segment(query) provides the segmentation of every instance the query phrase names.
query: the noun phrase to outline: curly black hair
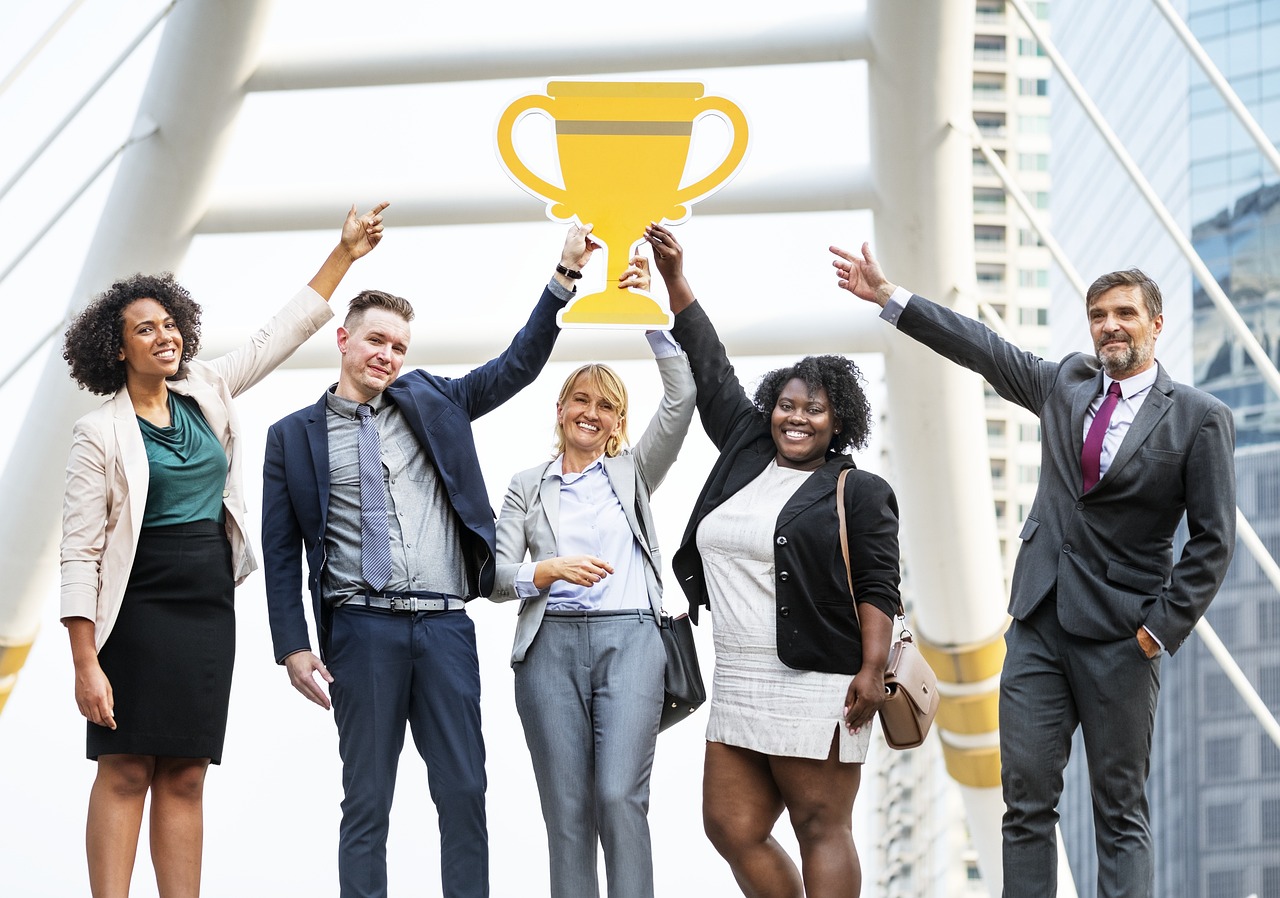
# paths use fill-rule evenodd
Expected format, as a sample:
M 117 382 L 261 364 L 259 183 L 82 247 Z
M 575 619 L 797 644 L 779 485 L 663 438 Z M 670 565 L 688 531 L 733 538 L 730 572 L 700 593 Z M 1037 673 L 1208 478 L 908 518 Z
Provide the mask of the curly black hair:
M 182 336 L 183 349 L 177 378 L 184 376 L 186 365 L 199 352 L 201 308 L 168 271 L 157 275 L 137 274 L 116 282 L 106 291 L 93 298 L 73 320 L 66 330 L 62 355 L 71 368 L 71 376 L 82 388 L 99 395 L 113 395 L 125 384 L 125 365 L 118 355 L 123 344 L 124 310 L 137 299 L 155 299 L 172 316 Z
M 785 385 L 793 379 L 802 379 L 812 393 L 821 387 L 826 390 L 838 431 L 834 434 L 828 452 L 840 453 L 851 447 L 862 449 L 867 445 L 871 428 L 871 409 L 862 385 L 866 381 L 860 370 L 853 361 L 838 355 L 807 356 L 792 366 L 776 369 L 764 375 L 756 390 L 753 401 L 767 424 Z

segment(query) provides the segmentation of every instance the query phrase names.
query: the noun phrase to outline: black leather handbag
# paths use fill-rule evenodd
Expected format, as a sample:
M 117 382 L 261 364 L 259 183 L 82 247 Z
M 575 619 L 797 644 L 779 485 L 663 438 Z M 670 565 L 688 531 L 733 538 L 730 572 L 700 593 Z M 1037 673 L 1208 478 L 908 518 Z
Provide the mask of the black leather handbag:
M 691 621 L 686 613 L 673 617 L 663 612 L 660 619 L 660 633 L 666 655 L 664 678 L 664 698 L 659 731 L 665 730 L 677 722 L 690 716 L 706 701 L 706 692 L 700 670 Z

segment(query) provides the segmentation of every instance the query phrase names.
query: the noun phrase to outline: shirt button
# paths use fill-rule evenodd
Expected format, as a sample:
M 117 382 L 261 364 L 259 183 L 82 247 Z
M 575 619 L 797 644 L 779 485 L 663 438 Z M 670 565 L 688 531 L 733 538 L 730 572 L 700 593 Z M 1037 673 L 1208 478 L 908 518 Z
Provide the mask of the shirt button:
M 1084 503 L 1082 502 L 1077 502 L 1075 506 L 1077 510 L 1082 510 L 1084 507 Z
M 779 535 L 776 540 L 776 544 L 780 546 L 786 546 L 788 541 L 786 537 Z
M 778 576 L 780 581 L 785 582 L 789 580 L 790 574 L 786 571 L 781 571 Z
M 1072 551 L 1072 546 L 1069 544 L 1064 544 L 1063 549 L 1064 554 L 1070 554 Z
M 780 616 L 785 618 L 789 616 L 790 611 L 788 606 L 781 606 L 778 610 Z
M 223 498 L 228 498 L 230 494 L 230 490 L 228 489 L 224 489 L 223 494 L 222 493 Z

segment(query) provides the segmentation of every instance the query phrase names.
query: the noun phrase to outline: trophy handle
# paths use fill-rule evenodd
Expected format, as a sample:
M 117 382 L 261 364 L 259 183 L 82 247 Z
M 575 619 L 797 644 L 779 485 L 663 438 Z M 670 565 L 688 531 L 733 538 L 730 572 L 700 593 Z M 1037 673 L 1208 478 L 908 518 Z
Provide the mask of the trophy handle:
M 724 161 L 712 172 L 693 184 L 678 191 L 675 200 L 676 204 L 684 204 L 700 198 L 710 193 L 727 181 L 744 159 L 748 144 L 748 127 L 745 115 L 734 103 L 722 97 L 709 97 L 696 100 L 695 103 L 706 110 L 719 112 L 725 116 L 731 124 L 733 132 L 733 143 Z
M 497 130 L 497 147 L 501 161 L 515 180 L 543 199 L 563 205 L 568 201 L 567 191 L 551 184 L 534 173 L 520 159 L 514 148 L 513 133 L 518 119 L 531 110 L 541 111 L 554 121 L 554 116 L 546 104 L 551 100 L 545 96 L 529 95 L 515 101 L 502 113 Z

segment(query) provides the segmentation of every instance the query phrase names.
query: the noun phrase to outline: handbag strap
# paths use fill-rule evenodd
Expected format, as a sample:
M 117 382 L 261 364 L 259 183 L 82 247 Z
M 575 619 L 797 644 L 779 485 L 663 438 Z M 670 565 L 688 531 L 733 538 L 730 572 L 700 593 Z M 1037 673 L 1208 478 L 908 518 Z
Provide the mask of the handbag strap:
M 845 499 L 845 483 L 851 468 L 847 467 L 841 470 L 837 480 L 836 499 L 841 549 L 845 567 L 846 579 L 853 602 L 855 614 L 861 630 L 860 616 L 852 581 Z M 899 600 L 898 612 L 897 616 L 903 620 L 905 629 L 905 609 Z

